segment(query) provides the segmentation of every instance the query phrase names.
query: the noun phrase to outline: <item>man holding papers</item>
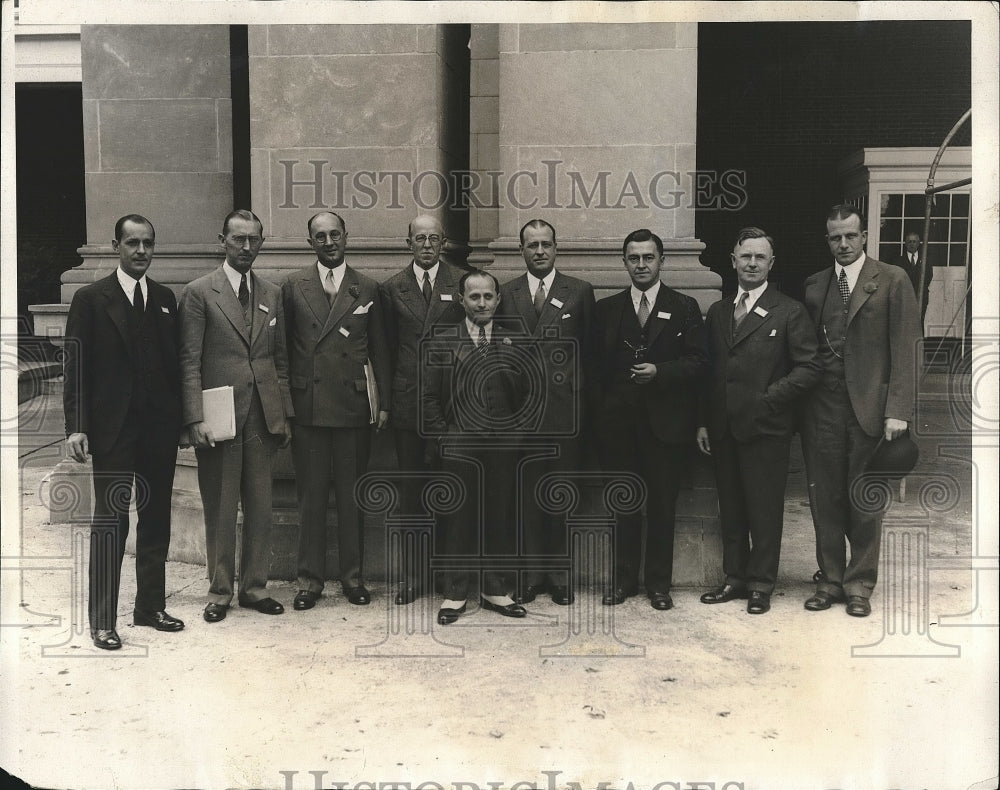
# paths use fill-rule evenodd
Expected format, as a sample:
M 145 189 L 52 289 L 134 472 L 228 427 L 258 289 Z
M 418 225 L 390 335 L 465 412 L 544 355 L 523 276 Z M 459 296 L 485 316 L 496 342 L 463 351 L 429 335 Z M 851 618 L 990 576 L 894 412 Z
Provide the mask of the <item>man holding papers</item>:
M 243 510 L 239 604 L 265 614 L 282 614 L 283 606 L 265 594 L 269 568 L 269 533 L 272 515 L 272 463 L 276 448 L 287 445 L 291 435 L 289 420 L 293 413 L 288 386 L 288 369 L 280 288 L 250 272 L 263 241 L 262 222 L 249 210 L 236 210 L 226 217 L 220 237 L 227 256 L 221 267 L 185 286 L 180 305 L 183 422 L 197 451 L 199 484 L 205 517 L 209 593 L 203 619 L 215 623 L 225 618 L 234 593 L 237 505 L 241 501 Z M 235 424 L 235 438 L 223 439 L 207 420 Z M 232 387 L 231 401 L 224 392 L 205 395 L 203 391 Z
M 326 577 L 327 527 L 326 521 L 331 479 L 336 497 L 339 576 L 343 591 L 350 604 L 366 605 L 371 599 L 363 580 L 363 517 L 354 497 L 355 482 L 368 468 L 372 422 L 379 431 L 387 424 L 389 408 L 389 358 L 383 326 L 378 284 L 344 263 L 347 234 L 343 219 L 333 212 L 321 212 L 308 220 L 308 240 L 318 259 L 286 279 L 281 289 L 289 346 L 291 396 L 296 414 L 292 443 L 300 517 L 298 564 L 298 592 L 293 602 L 296 610 L 312 609 L 321 595 Z

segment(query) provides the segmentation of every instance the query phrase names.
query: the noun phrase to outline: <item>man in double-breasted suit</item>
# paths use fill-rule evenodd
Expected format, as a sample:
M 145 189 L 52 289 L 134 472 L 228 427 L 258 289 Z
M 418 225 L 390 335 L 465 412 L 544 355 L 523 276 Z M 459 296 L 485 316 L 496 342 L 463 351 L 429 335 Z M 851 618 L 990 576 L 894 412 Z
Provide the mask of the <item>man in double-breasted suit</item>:
M 566 572 L 545 571 L 545 558 L 568 557 L 567 530 L 564 519 L 545 512 L 536 498 L 536 485 L 546 473 L 578 471 L 583 459 L 583 394 L 587 376 L 592 374 L 594 291 L 589 283 L 556 270 L 557 242 L 554 228 L 544 220 L 532 219 L 520 229 L 520 249 L 528 271 L 502 286 L 498 318 L 518 319 L 539 357 L 543 385 L 538 394 L 540 411 L 535 436 L 527 449 L 540 454 L 524 464 L 519 499 L 522 555 L 541 565 L 531 565 L 523 571 L 518 598 L 521 603 L 530 602 L 547 590 L 556 604 L 569 605 L 574 598 Z
M 385 340 L 378 283 L 349 267 L 344 261 L 347 233 L 343 219 L 333 212 L 321 212 L 307 221 L 308 239 L 318 260 L 288 276 L 281 287 L 288 338 L 291 394 L 295 412 L 292 446 L 299 506 L 298 591 L 293 603 L 295 610 L 312 609 L 322 592 L 326 580 L 327 514 L 331 477 L 336 497 L 339 576 L 344 594 L 352 605 L 367 605 L 371 599 L 363 578 L 363 516 L 354 496 L 355 482 L 366 472 L 369 459 L 373 422 L 378 431 L 385 427 L 390 409 L 389 356 Z
M 75 461 L 84 463 L 89 452 L 93 457 L 94 507 L 90 545 L 88 612 L 92 638 L 96 647 L 113 651 L 122 647 L 116 626 L 121 567 L 129 525 L 129 499 L 134 482 L 137 515 L 136 552 L 137 589 L 132 622 L 162 631 L 181 631 L 183 622 L 165 612 L 165 564 L 170 538 L 171 493 L 181 421 L 176 300 L 171 290 L 146 276 L 154 254 L 155 232 L 150 221 L 134 213 L 117 220 L 113 245 L 121 260 L 112 275 L 80 289 L 73 298 L 67 320 L 64 401 L 68 451 Z
M 783 521 L 784 496 L 796 404 L 819 381 L 815 331 L 803 305 L 777 291 L 767 280 L 774 262 L 773 241 L 762 229 L 750 227 L 740 230 L 731 256 L 740 286 L 734 298 L 724 298 L 710 307 L 706 320 L 710 365 L 710 375 L 697 438 L 699 448 L 714 459 L 723 545 L 724 584 L 700 596 L 703 603 L 720 603 L 738 598 L 748 598 L 747 613 L 758 614 L 768 612 L 778 570 Z
M 921 296 L 919 279 L 923 269 L 924 273 L 923 294 L 922 300 L 919 304 L 921 308 L 920 318 L 921 332 L 923 329 L 929 295 L 929 289 L 933 274 L 933 266 L 927 266 L 925 261 L 921 257 L 921 237 L 917 232 L 911 231 L 904 235 L 904 253 L 894 259 L 890 262 L 905 271 L 913 287 L 915 296 L 919 301 Z
M 227 215 L 220 238 L 227 256 L 222 266 L 185 286 L 180 303 L 183 418 L 197 455 L 199 485 L 204 511 L 210 585 L 204 619 L 212 624 L 225 618 L 234 593 L 237 505 L 242 502 L 243 517 L 238 604 L 272 616 L 283 613 L 282 605 L 267 595 L 272 514 L 272 463 L 277 447 L 287 445 L 290 435 L 289 419 L 294 414 L 288 388 L 287 358 L 280 288 L 250 271 L 263 241 L 263 225 L 253 212 L 241 209 Z M 232 385 L 236 435 L 234 439 L 218 440 L 205 422 L 202 391 Z
M 804 302 L 816 329 L 819 359 L 823 372 L 821 380 L 806 401 L 801 430 L 816 538 L 818 568 L 816 593 L 804 602 L 807 609 L 815 611 L 829 609 L 832 603 L 846 600 L 848 614 L 861 617 L 870 615 L 870 598 L 876 582 L 881 539 L 882 511 L 872 512 L 870 506 L 858 507 L 863 495 L 854 484 L 862 474 L 881 436 L 892 442 L 906 432 L 914 410 L 919 316 L 911 282 L 900 269 L 865 256 L 866 224 L 856 207 L 838 204 L 827 214 L 827 242 L 836 263 L 806 279 Z M 850 544 L 850 560 L 847 556 L 845 540 Z
M 707 354 L 704 324 L 697 301 L 664 285 L 658 277 L 664 257 L 662 240 L 646 228 L 629 233 L 623 244 L 623 262 L 632 282 L 631 287 L 597 302 L 596 317 L 600 362 L 595 415 L 605 470 L 637 473 L 646 484 L 647 533 L 644 582 L 652 607 L 666 611 L 674 606 L 670 593 L 672 578 L 674 522 L 680 477 L 685 469 L 697 426 L 697 401 L 707 369 Z M 615 535 L 613 584 L 602 600 L 605 605 L 616 605 L 637 594 L 641 553 L 641 514 L 636 513 L 618 515 Z
M 408 229 L 407 242 L 413 257 L 408 265 L 381 284 L 387 341 L 392 363 L 391 393 L 393 409 L 390 416 L 399 468 L 403 472 L 427 471 L 427 440 L 418 433 L 420 341 L 427 336 L 433 326 L 458 323 L 463 317 L 458 286 L 463 271 L 441 259 L 441 251 L 446 241 L 441 223 L 433 216 L 421 215 L 412 220 Z M 419 552 L 409 553 L 404 542 L 399 559 L 402 583 L 396 593 L 395 604 L 409 604 L 428 589 L 427 568 L 422 567 Z M 400 491 L 404 512 L 419 512 L 419 482 L 405 480 Z

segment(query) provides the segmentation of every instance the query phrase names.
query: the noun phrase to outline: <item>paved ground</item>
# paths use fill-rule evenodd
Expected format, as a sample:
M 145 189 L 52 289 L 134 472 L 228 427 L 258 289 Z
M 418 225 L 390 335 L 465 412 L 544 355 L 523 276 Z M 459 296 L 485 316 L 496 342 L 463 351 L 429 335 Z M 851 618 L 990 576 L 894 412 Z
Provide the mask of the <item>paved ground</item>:
M 179 635 L 128 626 L 135 570 L 126 559 L 119 630 L 127 646 L 113 655 L 91 647 L 73 586 L 86 569 L 73 563 L 73 531 L 47 523 L 44 477 L 62 452 L 44 397 L 22 405 L 22 426 L 38 423 L 18 449 L 20 474 L 12 467 L 13 450 L 4 457 L 4 546 L 0 766 L 37 786 L 60 788 L 378 787 L 394 782 L 467 790 L 519 786 L 597 788 L 717 788 L 974 788 L 997 786 L 997 580 L 996 561 L 969 559 L 976 554 L 968 440 L 950 428 L 961 400 L 944 380 L 930 380 L 920 413 L 922 457 L 903 502 L 894 502 L 886 519 L 888 564 L 870 619 L 849 618 L 841 606 L 821 614 L 803 610 L 814 565 L 811 524 L 800 472 L 789 482 L 780 584 L 769 615 L 751 618 L 739 602 L 710 607 L 698 603 L 699 589 L 676 589 L 674 611 L 657 613 L 641 598 L 607 610 L 592 590 L 578 596 L 576 632 L 567 610 L 539 600 L 526 621 L 516 623 L 477 611 L 448 629 L 429 626 L 438 602 L 397 609 L 378 585 L 370 608 L 350 607 L 337 591 L 308 613 L 291 612 L 292 585 L 273 584 L 273 595 L 289 608 L 281 618 L 235 609 L 223 623 L 209 626 L 200 619 L 206 585 L 203 566 L 169 563 L 168 610 L 188 622 Z M 995 531 L 995 509 L 978 520 Z

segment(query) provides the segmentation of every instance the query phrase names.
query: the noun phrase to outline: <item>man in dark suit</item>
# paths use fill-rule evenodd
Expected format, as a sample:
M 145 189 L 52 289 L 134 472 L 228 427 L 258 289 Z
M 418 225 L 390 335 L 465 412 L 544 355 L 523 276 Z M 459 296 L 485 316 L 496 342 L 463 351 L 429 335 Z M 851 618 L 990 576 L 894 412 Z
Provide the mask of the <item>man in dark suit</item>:
M 184 421 L 198 458 L 198 478 L 204 512 L 210 585 L 204 619 L 212 624 L 225 618 L 234 593 L 238 503 L 242 502 L 243 518 L 241 551 L 239 605 L 270 615 L 282 614 L 284 606 L 267 595 L 272 515 L 272 463 L 277 449 L 287 445 L 291 435 L 289 418 L 294 414 L 288 388 L 288 368 L 280 288 L 250 272 L 263 241 L 263 225 L 253 212 L 240 209 L 227 215 L 219 238 L 227 256 L 222 266 L 185 286 L 180 303 L 182 389 Z M 219 440 L 205 421 L 202 390 L 232 386 L 236 436 L 232 439 Z
M 881 539 L 882 513 L 858 506 L 859 492 L 853 489 L 881 437 L 890 442 L 905 434 L 914 409 L 916 377 L 915 354 L 920 335 L 919 314 L 910 281 L 900 269 L 865 256 L 864 248 L 867 238 L 864 219 L 854 206 L 838 205 L 831 208 L 826 221 L 828 245 L 836 263 L 805 280 L 804 303 L 814 323 L 818 344 L 818 356 L 823 372 L 821 382 L 806 400 L 802 426 L 803 445 L 817 545 L 818 572 L 816 593 L 805 601 L 805 609 L 821 611 L 846 598 L 848 615 L 862 617 L 870 615 L 870 598 L 876 582 Z M 848 562 L 845 541 L 851 545 Z
M 344 595 L 351 604 L 366 605 L 372 600 L 363 580 L 363 515 L 354 497 L 355 482 L 368 468 L 373 422 L 379 431 L 386 426 L 390 408 L 390 363 L 384 332 L 378 283 L 349 267 L 344 261 L 347 233 L 343 219 L 333 212 L 321 212 L 307 221 L 308 239 L 318 259 L 285 279 L 282 290 L 289 349 L 291 395 L 295 411 L 292 446 L 299 506 L 298 591 L 293 603 L 295 610 L 311 610 L 323 591 L 326 577 L 327 511 L 332 477 L 336 501 L 339 577 Z
M 489 557 L 512 557 L 516 551 L 516 531 L 512 506 L 518 449 L 516 437 L 520 432 L 525 392 L 523 370 L 525 360 L 500 322 L 493 320 L 500 298 L 498 282 L 490 273 L 475 271 L 464 274 L 459 283 L 465 318 L 455 326 L 436 331 L 426 353 L 427 362 L 421 382 L 422 409 L 419 428 L 433 439 L 429 449 L 441 459 L 442 469 L 461 479 L 464 498 L 455 511 L 442 515 L 437 524 L 435 556 L 457 559 L 475 557 L 485 565 L 480 588 L 482 607 L 508 617 L 524 617 L 527 611 L 511 597 L 515 584 L 513 573 L 489 569 Z M 445 599 L 436 619 L 441 626 L 454 623 L 465 610 L 471 574 L 467 568 L 446 571 L 442 586 Z
M 463 271 L 441 259 L 441 251 L 446 242 L 442 226 L 433 216 L 421 215 L 409 224 L 407 242 L 413 258 L 406 267 L 381 284 L 387 341 L 392 363 L 392 411 L 390 416 L 399 468 L 403 472 L 427 471 L 427 441 L 418 432 L 419 391 L 418 387 L 420 342 L 436 324 L 457 324 L 464 316 L 457 287 Z M 422 595 L 428 587 L 426 576 L 428 569 L 420 566 L 420 557 L 407 551 L 404 544 L 399 561 L 402 586 L 396 591 L 395 604 L 402 605 L 410 603 Z M 404 511 L 410 513 L 419 511 L 419 483 L 407 480 L 400 488 Z
M 662 284 L 658 276 L 665 257 L 661 239 L 646 228 L 629 233 L 623 244 L 623 262 L 633 285 L 596 303 L 597 340 L 600 352 L 599 403 L 594 414 L 606 470 L 638 473 L 646 485 L 647 535 L 645 557 L 645 588 L 654 609 L 670 610 L 675 509 L 680 481 L 697 428 L 697 400 L 708 365 L 704 324 L 697 301 Z M 602 600 L 605 605 L 616 605 L 637 594 L 641 553 L 641 514 L 635 513 L 618 515 L 614 549 L 614 575 L 612 585 Z
M 133 482 L 138 516 L 136 539 L 136 595 L 132 623 L 165 631 L 181 631 L 185 623 L 165 612 L 165 564 L 170 538 L 171 494 L 181 422 L 176 299 L 170 290 L 146 276 L 154 254 L 155 232 L 150 221 L 134 213 L 117 220 L 112 247 L 119 254 L 120 264 L 110 276 L 80 289 L 73 297 L 67 321 L 64 399 L 68 452 L 77 462 L 84 463 L 89 452 L 93 457 L 94 511 L 91 531 L 88 610 L 92 641 L 99 649 L 116 650 L 122 646 L 116 627 L 121 568 L 129 526 L 129 504 Z
M 568 557 L 567 528 L 563 518 L 544 512 L 535 495 L 536 485 L 546 473 L 578 470 L 582 461 L 583 392 L 592 357 L 595 299 L 591 283 L 563 274 L 555 268 L 557 248 L 555 229 L 544 220 L 534 219 L 527 222 L 520 230 L 520 250 L 527 268 L 526 273 L 502 285 L 498 318 L 519 320 L 540 356 L 543 388 L 539 393 L 541 412 L 532 446 L 537 450 L 550 450 L 556 455 L 531 459 L 525 464 L 520 488 L 522 549 L 525 555 L 543 563 L 546 558 Z M 544 567 L 533 566 L 523 572 L 518 598 L 519 603 L 528 603 L 547 590 L 556 604 L 569 605 L 574 599 L 566 572 L 545 571 Z
M 920 314 L 921 330 L 923 330 L 929 295 L 929 288 L 933 275 L 933 267 L 925 265 L 921 257 L 921 238 L 919 233 L 911 231 L 905 234 L 904 253 L 892 260 L 891 263 L 901 268 L 906 272 L 914 290 L 915 297 L 920 300 L 921 296 L 919 283 L 921 268 L 924 272 L 923 296 L 920 302 L 921 313 Z
M 751 227 L 740 230 L 731 256 L 740 286 L 734 298 L 724 298 L 710 307 L 706 320 L 711 375 L 696 439 L 701 450 L 714 459 L 723 543 L 724 585 L 701 595 L 701 602 L 711 604 L 748 597 L 747 613 L 762 614 L 768 611 L 777 575 L 783 524 L 784 497 L 796 402 L 818 382 L 820 374 L 814 328 L 803 305 L 777 291 L 767 280 L 774 263 L 773 241 L 762 229 Z

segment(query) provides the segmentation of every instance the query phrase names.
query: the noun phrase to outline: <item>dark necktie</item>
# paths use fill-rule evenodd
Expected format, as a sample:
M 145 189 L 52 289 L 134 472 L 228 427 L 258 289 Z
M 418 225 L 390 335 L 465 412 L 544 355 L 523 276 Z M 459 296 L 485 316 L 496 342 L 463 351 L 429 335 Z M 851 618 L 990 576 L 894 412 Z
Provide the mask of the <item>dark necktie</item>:
M 637 315 L 638 320 L 640 327 L 644 329 L 649 317 L 649 303 L 646 294 L 643 292 L 641 299 Z
M 429 273 L 425 270 L 423 273 L 422 292 L 425 302 L 429 304 L 431 300 L 432 292 L 432 287 L 430 281 Z
M 338 291 L 337 290 L 332 268 L 329 268 L 323 280 L 323 289 L 327 295 L 329 304 L 332 306 L 337 296 Z
M 483 356 L 485 356 L 488 350 L 489 344 L 484 326 L 479 326 L 479 333 L 477 343 L 477 351 Z
M 536 315 L 540 316 L 545 304 L 546 296 L 545 286 L 543 281 L 540 280 L 534 296 L 533 303 Z
M 247 276 L 244 272 L 241 277 L 238 294 L 238 299 L 239 301 L 245 316 L 249 315 L 250 303 L 250 298 L 247 279 Z
M 747 315 L 747 305 L 749 293 L 744 291 L 741 294 L 735 308 L 733 317 L 734 323 L 734 329 L 738 328 L 740 324 Z
M 850 291 L 846 275 L 846 270 L 842 268 L 838 280 L 838 286 L 844 305 L 848 304 L 850 297 Z
M 144 304 L 140 285 L 137 281 L 136 283 L 133 296 L 133 306 L 136 316 L 141 318 L 144 313 Z

